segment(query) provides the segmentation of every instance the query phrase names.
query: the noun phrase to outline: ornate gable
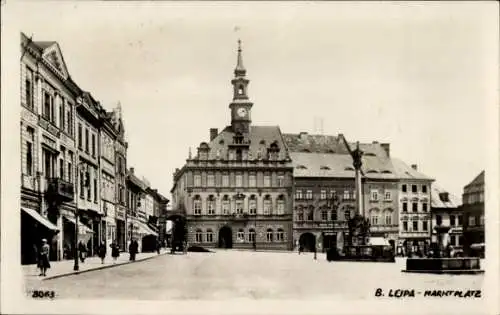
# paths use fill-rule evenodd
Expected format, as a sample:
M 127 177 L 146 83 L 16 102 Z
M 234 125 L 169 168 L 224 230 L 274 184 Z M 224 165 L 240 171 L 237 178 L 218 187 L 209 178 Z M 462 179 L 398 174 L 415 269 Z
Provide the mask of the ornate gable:
M 62 76 L 66 79 L 68 78 L 68 71 L 63 58 L 62 53 L 59 46 L 55 41 L 54 44 L 46 48 L 43 53 L 43 58 Z

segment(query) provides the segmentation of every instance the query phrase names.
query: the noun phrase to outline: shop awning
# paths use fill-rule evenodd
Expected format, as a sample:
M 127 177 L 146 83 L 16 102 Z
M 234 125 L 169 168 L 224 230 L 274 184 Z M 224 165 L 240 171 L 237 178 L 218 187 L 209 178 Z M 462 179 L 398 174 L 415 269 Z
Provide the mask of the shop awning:
M 36 211 L 32 209 L 26 208 L 21 208 L 22 210 L 23 211 L 29 215 L 37 221 L 42 224 L 49 229 L 53 231 L 59 231 L 59 230 L 56 225 L 55 225 L 46 218 L 41 215 Z
M 144 235 L 151 235 L 158 236 L 158 233 L 154 231 L 147 225 L 141 222 L 138 222 L 136 223 L 139 228 L 138 233 Z
M 78 224 L 79 228 L 78 227 L 79 233 L 80 234 L 90 234 L 95 232 L 89 227 L 81 222 L 77 222 L 80 224 Z M 74 224 L 75 224 L 75 219 L 67 216 L 64 216 L 67 220 Z
M 369 242 L 370 245 L 383 246 L 390 246 L 388 240 L 382 237 L 370 237 Z

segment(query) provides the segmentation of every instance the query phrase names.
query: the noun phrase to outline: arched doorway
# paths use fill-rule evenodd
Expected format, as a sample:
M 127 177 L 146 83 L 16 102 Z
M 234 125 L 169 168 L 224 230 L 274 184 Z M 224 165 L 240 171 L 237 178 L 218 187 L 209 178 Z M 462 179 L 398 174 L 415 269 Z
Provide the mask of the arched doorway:
M 232 232 L 231 228 L 227 226 L 223 226 L 219 231 L 219 238 L 218 236 L 219 242 L 218 241 L 219 248 L 232 248 L 233 243 L 232 236 Z
M 313 234 L 309 232 L 307 232 L 300 235 L 299 242 L 300 246 L 302 247 L 304 251 L 308 251 L 313 252 L 316 246 L 316 236 Z

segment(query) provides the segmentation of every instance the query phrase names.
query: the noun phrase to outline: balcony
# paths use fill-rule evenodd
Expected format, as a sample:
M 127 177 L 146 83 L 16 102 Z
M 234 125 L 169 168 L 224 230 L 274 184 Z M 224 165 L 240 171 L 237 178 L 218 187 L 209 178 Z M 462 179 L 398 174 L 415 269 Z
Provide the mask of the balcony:
M 56 198 L 64 202 L 69 202 L 74 200 L 74 185 L 71 183 L 59 178 L 49 178 L 48 181 L 47 193 L 51 196 Z

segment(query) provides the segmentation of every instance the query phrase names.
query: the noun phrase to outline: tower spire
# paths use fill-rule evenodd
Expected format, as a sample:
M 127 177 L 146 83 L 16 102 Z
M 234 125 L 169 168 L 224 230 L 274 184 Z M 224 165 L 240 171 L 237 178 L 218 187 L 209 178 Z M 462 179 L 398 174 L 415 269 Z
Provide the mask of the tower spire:
M 235 70 L 235 76 L 245 76 L 246 72 L 246 69 L 244 68 L 242 54 L 241 41 L 242 40 L 238 39 L 238 47 L 237 60 L 237 64 Z

